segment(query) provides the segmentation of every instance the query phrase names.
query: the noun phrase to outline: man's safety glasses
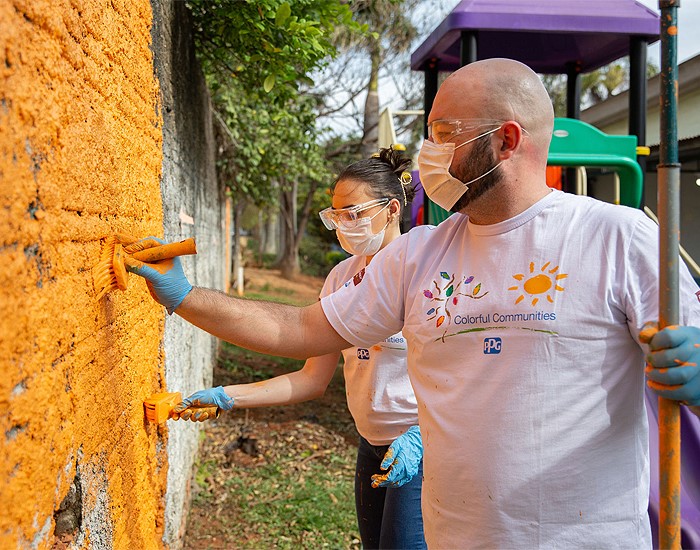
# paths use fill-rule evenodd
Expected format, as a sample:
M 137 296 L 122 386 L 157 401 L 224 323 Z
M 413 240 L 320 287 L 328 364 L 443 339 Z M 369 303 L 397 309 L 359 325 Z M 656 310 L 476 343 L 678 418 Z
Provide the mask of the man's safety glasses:
M 467 132 L 490 126 L 495 127 L 499 126 L 503 122 L 491 119 L 439 119 L 431 122 L 428 126 L 428 137 L 436 144 L 443 144 L 448 142 L 457 136 Z
M 340 209 L 326 208 L 318 213 L 325 227 L 330 230 L 336 229 L 340 226 L 350 229 L 356 226 L 361 213 L 375 206 L 387 204 L 390 200 L 389 198 L 379 198 L 357 205 Z

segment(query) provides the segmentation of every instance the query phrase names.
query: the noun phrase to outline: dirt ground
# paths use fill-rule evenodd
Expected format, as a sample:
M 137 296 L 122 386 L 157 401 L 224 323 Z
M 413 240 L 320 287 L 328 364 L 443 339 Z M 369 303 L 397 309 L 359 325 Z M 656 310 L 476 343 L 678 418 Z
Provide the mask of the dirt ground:
M 319 293 L 323 285 L 324 279 L 307 275 L 300 274 L 295 280 L 291 281 L 281 278 L 279 270 L 246 267 L 244 276 L 245 284 L 244 292 L 257 292 L 266 287 L 270 288 L 264 293 L 275 295 L 282 297 L 293 295 L 299 302 L 312 303 L 318 299 Z
M 350 484 L 354 474 L 354 456 L 358 435 L 347 407 L 342 371 L 339 367 L 324 396 L 314 401 L 281 407 L 271 407 L 242 410 L 224 414 L 204 427 L 198 468 L 193 485 L 193 494 L 184 546 L 185 550 L 253 548 L 266 546 L 259 534 L 261 526 L 246 523 L 241 507 L 246 505 L 241 495 L 232 495 L 229 489 L 233 476 L 237 481 L 248 480 L 251 486 L 257 485 L 260 469 L 275 463 L 279 457 L 291 458 L 293 471 L 302 473 L 310 467 L 322 465 L 332 457 L 346 456 L 340 475 Z M 225 346 L 214 372 L 214 386 L 253 382 L 300 368 L 304 363 L 272 358 Z M 286 281 L 274 270 L 246 268 L 246 295 L 262 295 L 296 303 L 312 303 L 317 300 L 324 279 L 301 275 L 296 281 Z M 277 500 L 279 496 L 258 494 L 257 498 Z M 309 540 L 301 547 L 315 547 Z M 355 547 L 354 535 L 347 547 Z M 357 528 L 351 524 L 347 529 L 353 532 Z

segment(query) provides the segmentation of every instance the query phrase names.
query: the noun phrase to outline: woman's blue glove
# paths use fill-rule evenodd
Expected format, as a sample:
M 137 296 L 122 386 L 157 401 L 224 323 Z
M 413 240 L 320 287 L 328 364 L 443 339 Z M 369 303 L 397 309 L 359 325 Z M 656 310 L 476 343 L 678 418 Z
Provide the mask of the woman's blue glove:
M 390 470 L 385 474 L 372 474 L 372 487 L 400 487 L 411 481 L 418 471 L 423 455 L 423 450 L 421 434 L 418 426 L 412 426 L 408 431 L 396 438 L 387 451 L 380 466 L 381 470 Z
M 692 406 L 700 406 L 700 328 L 692 326 L 681 326 L 673 325 L 656 332 L 651 328 L 647 327 L 640 337 L 641 341 L 648 341 L 650 352 L 647 356 L 647 366 L 645 370 L 647 378 L 647 385 L 658 395 L 667 399 L 680 401 L 684 404 Z
M 123 260 L 128 271 L 145 278 L 151 295 L 157 302 L 166 307 L 170 315 L 175 310 L 193 288 L 185 276 L 179 257 L 160 261 L 153 263 L 144 263 L 127 255 Z M 165 241 L 155 237 L 149 237 L 125 247 L 124 249 L 127 254 L 165 244 Z
M 219 409 L 228 410 L 232 409 L 234 405 L 234 398 L 228 396 L 222 386 L 221 386 L 198 391 L 186 398 L 173 408 L 172 414 L 173 418 L 178 419 L 197 421 L 202 421 L 211 417 L 213 408 L 218 407 Z

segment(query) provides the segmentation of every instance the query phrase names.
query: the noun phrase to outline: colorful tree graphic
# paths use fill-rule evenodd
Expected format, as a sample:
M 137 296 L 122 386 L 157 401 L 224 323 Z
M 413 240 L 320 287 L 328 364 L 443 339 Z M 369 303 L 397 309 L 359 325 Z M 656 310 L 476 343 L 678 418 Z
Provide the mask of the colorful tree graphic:
M 480 294 L 482 285 L 483 284 L 479 283 L 471 289 L 466 288 L 474 281 L 474 276 L 465 277 L 455 283 L 455 275 L 444 271 L 440 273 L 440 279 L 432 281 L 434 289 L 427 289 L 423 291 L 423 295 L 429 300 L 429 303 L 434 304 L 426 313 L 429 321 L 436 319 L 436 327 L 440 327 L 447 319 L 447 326 L 451 323 L 452 315 L 449 307 L 457 305 L 462 297 L 473 299 L 480 299 L 489 293 L 487 291 Z

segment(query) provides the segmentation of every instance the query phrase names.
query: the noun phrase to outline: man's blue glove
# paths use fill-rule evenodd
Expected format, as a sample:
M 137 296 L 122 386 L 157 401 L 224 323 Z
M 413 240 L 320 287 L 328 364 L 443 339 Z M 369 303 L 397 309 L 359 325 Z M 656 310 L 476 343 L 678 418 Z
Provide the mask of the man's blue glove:
M 124 259 L 126 269 L 130 272 L 145 278 L 151 295 L 157 302 L 166 307 L 170 315 L 175 310 L 193 288 L 185 276 L 179 257 L 160 261 L 153 263 L 145 263 L 128 256 L 135 252 L 164 244 L 164 241 L 155 237 L 149 237 L 123 248 L 127 255 Z
M 234 404 L 234 398 L 228 396 L 222 386 L 221 386 L 198 391 L 186 398 L 173 408 L 171 415 L 175 420 L 179 419 L 197 421 L 203 421 L 218 416 L 218 409 L 229 410 L 233 408 Z
M 423 450 L 421 434 L 418 426 L 412 426 L 408 431 L 396 438 L 387 451 L 380 466 L 381 470 L 390 470 L 385 474 L 372 474 L 372 487 L 400 487 L 411 481 L 418 471 L 423 455 Z
M 658 332 L 648 326 L 640 336 L 640 340 L 649 344 L 650 352 L 647 356 L 647 366 L 645 370 L 647 378 L 647 385 L 658 395 L 667 399 L 680 401 L 684 404 L 692 406 L 700 406 L 700 328 L 689 326 L 679 326 L 675 325 L 666 327 Z

